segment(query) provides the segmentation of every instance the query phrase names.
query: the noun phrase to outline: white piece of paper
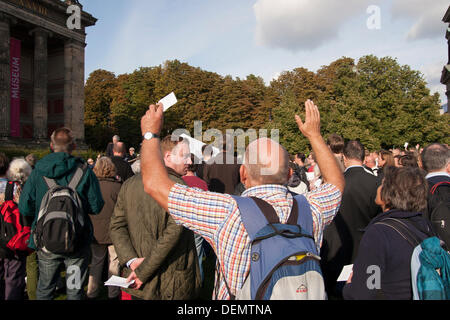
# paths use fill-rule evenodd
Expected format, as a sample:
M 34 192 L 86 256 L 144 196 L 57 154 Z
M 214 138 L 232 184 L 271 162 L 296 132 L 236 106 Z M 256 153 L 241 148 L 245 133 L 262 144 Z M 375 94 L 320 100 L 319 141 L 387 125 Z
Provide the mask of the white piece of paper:
M 105 286 L 115 286 L 125 288 L 129 288 L 130 285 L 134 284 L 135 281 L 133 279 L 132 281 L 128 283 L 126 278 L 124 278 L 116 276 L 113 276 L 105 282 Z
M 313 172 L 306 172 L 307 179 L 308 181 L 312 181 L 315 177 L 315 173 Z
M 352 265 L 348 265 L 344 266 L 342 271 L 337 280 L 337 282 L 341 282 L 342 281 L 346 282 L 349 278 L 351 274 L 353 271 L 353 263 Z
M 163 104 L 163 108 L 164 112 L 167 111 L 167 110 L 178 102 L 176 97 L 174 93 L 174 91 L 167 96 L 158 102 Z
M 185 134 L 181 134 L 180 137 L 181 137 L 188 140 L 189 142 L 190 152 L 200 159 L 203 159 L 203 155 L 201 150 L 203 145 L 206 145 L 203 142 L 193 138 Z M 220 151 L 220 150 L 215 147 L 211 147 L 213 152 L 211 156 L 214 157 L 221 152 Z

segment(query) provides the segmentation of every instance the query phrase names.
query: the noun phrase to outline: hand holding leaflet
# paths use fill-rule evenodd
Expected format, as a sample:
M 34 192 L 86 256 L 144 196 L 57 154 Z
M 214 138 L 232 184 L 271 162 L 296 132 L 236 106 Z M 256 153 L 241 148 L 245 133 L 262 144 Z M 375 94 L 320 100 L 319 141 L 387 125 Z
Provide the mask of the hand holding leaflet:
M 125 288 L 129 288 L 130 286 L 130 285 L 134 284 L 135 281 L 127 282 L 127 279 L 125 278 L 120 277 L 116 276 L 112 276 L 109 280 L 105 282 L 105 286 L 115 286 Z
M 353 264 L 351 265 L 344 266 L 343 270 L 342 271 L 337 280 L 337 282 L 345 281 L 346 282 L 349 278 L 353 271 Z
M 158 102 L 158 104 L 161 103 L 163 104 L 164 112 L 167 111 L 170 107 L 174 105 L 178 102 L 176 97 L 174 93 L 173 92 Z

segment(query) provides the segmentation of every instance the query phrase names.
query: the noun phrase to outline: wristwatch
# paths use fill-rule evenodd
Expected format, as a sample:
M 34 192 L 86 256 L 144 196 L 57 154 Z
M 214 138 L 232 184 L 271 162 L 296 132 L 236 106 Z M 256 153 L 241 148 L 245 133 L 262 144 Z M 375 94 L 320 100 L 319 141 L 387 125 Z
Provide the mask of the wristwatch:
M 151 133 L 152 132 L 147 132 L 143 135 L 143 139 L 147 140 L 151 140 L 151 139 L 155 138 L 159 139 L 160 137 L 159 135 Z

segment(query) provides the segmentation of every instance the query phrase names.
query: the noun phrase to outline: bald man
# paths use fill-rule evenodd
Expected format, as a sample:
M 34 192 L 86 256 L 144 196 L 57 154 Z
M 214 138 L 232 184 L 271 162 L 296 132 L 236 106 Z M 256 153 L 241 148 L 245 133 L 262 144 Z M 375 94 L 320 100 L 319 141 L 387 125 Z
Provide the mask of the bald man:
M 145 191 L 150 195 L 180 224 L 200 235 L 211 245 L 215 252 L 221 269 L 221 277 L 216 269 L 216 282 L 213 299 L 228 300 L 241 289 L 250 270 L 250 254 L 251 242 L 240 216 L 240 212 L 235 200 L 229 195 L 202 191 L 174 183 L 169 179 L 164 167 L 160 149 L 159 134 L 163 125 L 163 105 L 151 105 L 141 121 L 141 128 L 143 136 L 141 168 Z M 282 223 L 286 223 L 292 210 L 293 198 L 286 185 L 292 173 L 288 164 L 288 155 L 285 149 L 275 141 L 265 138 L 254 141 L 248 146 L 244 163 L 240 169 L 240 177 L 247 190 L 241 196 L 260 198 L 273 206 Z M 309 203 L 313 217 L 313 234 L 316 245 L 320 249 L 324 229 L 333 219 L 339 207 L 345 182 L 341 171 L 334 157 L 320 133 L 320 113 L 312 101 L 305 102 L 306 112 L 305 123 L 298 115 L 295 119 L 301 132 L 309 141 L 314 151 L 325 182 L 321 187 L 305 195 Z

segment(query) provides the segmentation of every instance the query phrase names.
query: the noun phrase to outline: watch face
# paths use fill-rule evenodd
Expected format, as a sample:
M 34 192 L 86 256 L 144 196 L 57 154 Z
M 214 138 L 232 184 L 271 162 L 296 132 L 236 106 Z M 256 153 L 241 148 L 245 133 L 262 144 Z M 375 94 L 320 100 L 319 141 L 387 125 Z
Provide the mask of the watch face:
M 153 138 L 153 134 L 149 132 L 147 132 L 146 134 L 145 132 L 144 138 L 147 140 L 149 140 Z

